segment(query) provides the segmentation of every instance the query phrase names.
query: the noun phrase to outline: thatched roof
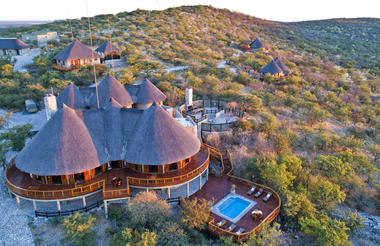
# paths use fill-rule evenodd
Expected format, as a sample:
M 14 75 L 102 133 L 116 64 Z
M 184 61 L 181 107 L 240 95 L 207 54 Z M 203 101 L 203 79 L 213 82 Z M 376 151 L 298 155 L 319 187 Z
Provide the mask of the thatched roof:
M 54 115 L 43 127 L 37 134 L 16 157 L 16 166 L 22 171 L 38 175 L 64 175 L 83 172 L 97 167 L 100 165 L 96 149 L 94 145 L 89 132 L 85 124 L 75 112 L 75 111 L 64 105 L 62 109 L 57 111 Z
M 124 148 L 123 139 L 123 134 L 121 134 L 122 128 L 122 123 L 121 110 L 122 106 L 115 100 L 111 97 L 110 101 L 104 110 L 104 118 L 107 119 L 104 123 L 104 131 L 106 138 L 106 142 L 108 152 L 110 156 L 110 160 L 113 161 L 122 160 L 124 157 L 123 146 Z
M 55 55 L 53 59 L 64 61 L 68 61 L 76 59 L 84 59 L 97 58 L 101 58 L 100 55 L 93 51 L 88 47 L 79 41 L 75 39 L 71 44 L 67 46 L 60 52 L 56 55 Z
M 119 52 L 120 54 L 121 50 L 110 42 L 108 41 L 105 42 L 94 51 L 99 52 L 105 54 L 105 53 L 118 52 Z
M 100 107 L 105 107 L 107 105 L 111 98 L 114 98 L 120 105 L 125 106 L 129 106 L 133 104 L 133 102 L 131 97 L 128 92 L 121 83 L 112 76 L 108 75 L 100 81 L 98 85 L 98 87 L 99 103 Z M 97 107 L 97 102 L 96 93 L 94 89 L 92 94 L 90 98 L 89 99 L 89 106 L 96 107 Z
M 22 41 L 16 38 L 0 38 L 0 49 L 24 49 L 29 48 L 29 45 L 28 45 Z
M 136 95 L 136 99 L 134 101 L 135 103 L 139 103 L 144 104 L 156 102 L 157 103 L 164 101 L 166 98 L 165 94 L 164 94 L 151 82 L 147 79 L 146 79 L 139 85 L 139 88 Z
M 57 98 L 57 106 L 58 108 L 62 108 L 64 104 L 72 108 L 85 108 L 85 101 L 83 96 L 79 89 L 75 84 L 71 83 L 69 83 L 65 89 L 61 92 Z
M 273 60 L 270 62 L 259 71 L 259 73 L 263 74 L 267 74 L 268 73 L 273 75 L 276 74 L 283 72 L 281 68 L 276 64 L 274 60 Z
M 25 172 L 43 176 L 65 175 L 83 172 L 97 167 L 104 163 L 116 160 L 124 160 L 137 164 L 167 164 L 185 159 L 197 153 L 200 148 L 199 140 L 166 112 L 163 108 L 154 104 L 146 110 L 131 108 L 124 108 L 112 97 L 105 107 L 100 109 L 93 109 L 76 112 L 65 105 L 60 109 L 54 115 L 18 155 L 15 161 L 18 168 Z
M 283 62 L 282 62 L 277 56 L 274 60 L 277 65 L 282 69 L 284 73 L 289 72 L 289 70 Z
M 264 44 L 257 38 L 252 42 L 250 44 L 250 48 L 255 49 L 259 49 L 264 47 Z
M 131 140 L 127 145 L 125 161 L 137 164 L 156 165 L 173 163 L 187 158 L 197 153 L 200 148 L 200 141 L 195 136 L 185 129 L 182 125 L 172 118 L 170 116 L 162 107 L 158 106 L 154 103 L 151 107 L 145 110 L 141 118 L 137 124 L 137 127 Z

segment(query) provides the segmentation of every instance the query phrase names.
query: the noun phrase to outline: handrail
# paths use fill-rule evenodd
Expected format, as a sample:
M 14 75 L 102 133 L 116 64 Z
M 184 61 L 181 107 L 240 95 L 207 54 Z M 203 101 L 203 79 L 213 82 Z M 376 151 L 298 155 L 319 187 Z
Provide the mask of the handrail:
M 214 152 L 220 151 L 219 154 L 223 170 L 225 170 L 222 153 L 225 153 L 229 161 L 231 166 L 231 170 L 226 174 L 228 178 L 236 181 L 241 183 L 245 183 L 251 186 L 254 185 L 268 191 L 268 190 L 276 197 L 279 202 L 278 206 L 267 216 L 266 216 L 264 220 L 254 228 L 250 231 L 243 233 L 237 234 L 223 229 L 219 227 L 214 224 L 215 220 L 213 217 L 208 223 L 210 230 L 214 232 L 219 232 L 225 235 L 229 235 L 234 236 L 237 241 L 245 240 L 249 239 L 250 235 L 254 232 L 258 231 L 258 230 L 263 223 L 267 221 L 271 221 L 279 214 L 281 205 L 281 201 L 280 197 L 276 191 L 271 188 L 264 185 L 260 184 L 232 175 L 233 171 L 233 165 L 231 155 L 228 150 L 218 150 L 217 148 L 204 144 L 206 146 Z
M 208 167 L 209 163 L 209 155 L 208 155 L 206 160 L 198 167 L 190 172 L 187 173 L 182 175 L 169 178 L 156 178 L 152 179 L 146 178 L 142 178 L 128 177 L 128 183 L 131 185 L 144 185 L 144 187 L 154 187 L 163 186 L 174 185 L 188 181 L 199 175 L 201 173 Z
M 105 183 L 106 183 L 106 179 L 104 178 L 94 182 L 85 185 L 64 189 L 60 189 L 51 191 L 47 190 L 39 190 L 27 189 L 15 186 L 9 181 L 8 176 L 8 172 L 10 167 L 15 164 L 12 164 L 7 167 L 5 171 L 6 183 L 11 190 L 16 194 L 27 198 L 36 199 L 54 200 L 59 199 L 66 199 L 88 194 L 99 190 L 103 188 L 103 195 L 105 191 L 106 194 L 113 191 L 107 191 Z M 127 186 L 126 191 L 120 191 L 129 195 L 129 186 Z
M 6 168 L 5 172 L 6 182 L 10 190 L 11 190 L 16 194 L 27 198 L 34 199 L 54 200 L 57 199 L 66 199 L 88 194 L 98 190 L 103 189 L 103 197 L 105 200 L 110 199 L 126 197 L 130 195 L 129 185 L 142 185 L 145 187 L 153 187 L 173 185 L 189 181 L 200 174 L 205 170 L 206 170 L 209 164 L 210 153 L 208 148 L 203 145 L 200 147 L 208 152 L 206 160 L 201 165 L 195 169 L 182 175 L 169 178 L 143 178 L 125 177 L 125 183 L 127 187 L 123 188 L 111 188 L 106 186 L 106 177 L 103 177 L 97 181 L 87 184 L 79 186 L 56 190 L 47 190 L 27 189 L 18 187 L 10 182 L 8 178 L 8 172 L 13 163 Z

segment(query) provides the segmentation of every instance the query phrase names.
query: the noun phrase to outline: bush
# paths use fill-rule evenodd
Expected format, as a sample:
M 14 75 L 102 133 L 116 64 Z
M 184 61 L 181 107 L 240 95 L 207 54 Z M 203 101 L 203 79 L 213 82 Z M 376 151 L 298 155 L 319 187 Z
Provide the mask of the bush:
M 63 241 L 72 243 L 74 245 L 90 245 L 93 243 L 95 234 L 92 228 L 94 223 L 96 219 L 91 215 L 83 214 L 77 212 L 64 219 L 62 227 L 62 232 L 63 230 L 64 237 Z
M 210 215 L 211 208 L 212 206 L 212 202 L 206 201 L 208 200 L 202 199 L 198 200 L 196 197 L 195 199 L 189 200 L 182 199 L 181 202 L 181 208 L 182 206 L 181 215 L 181 222 L 185 224 L 190 228 L 202 229 L 205 228 L 207 222 Z
M 156 193 L 151 191 L 146 191 L 138 193 L 131 201 L 127 209 L 128 213 L 129 223 L 131 227 L 136 228 L 145 228 L 150 230 L 154 230 L 158 228 L 163 224 L 170 219 L 170 208 L 166 201 L 162 200 L 158 198 Z

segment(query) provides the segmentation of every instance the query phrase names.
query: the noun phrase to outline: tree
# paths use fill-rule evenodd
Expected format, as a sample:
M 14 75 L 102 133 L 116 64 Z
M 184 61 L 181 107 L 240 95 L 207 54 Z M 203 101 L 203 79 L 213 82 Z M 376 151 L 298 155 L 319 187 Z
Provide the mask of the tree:
M 303 217 L 311 217 L 315 215 L 316 210 L 313 203 L 309 200 L 305 194 L 291 191 L 288 191 L 286 195 L 286 201 L 284 204 L 284 209 L 287 216 L 292 217 L 298 220 L 298 218 Z
M 131 200 L 127 209 L 128 213 L 129 223 L 133 228 L 145 228 L 153 231 L 158 228 L 167 221 L 170 217 L 170 208 L 166 201 L 162 200 L 158 198 L 156 193 L 151 191 L 145 191 L 139 193 Z
M 10 145 L 9 141 L 3 141 L 1 142 L 0 143 L 0 166 L 5 166 L 6 162 L 6 154 L 10 149 Z
M 281 229 L 280 231 L 280 226 L 277 222 L 273 223 L 273 226 L 270 226 L 270 224 L 266 222 L 261 225 L 257 233 L 253 233 L 250 235 L 250 239 L 244 244 L 249 245 L 253 245 L 272 246 L 281 245 L 282 241 L 281 239 L 282 233 Z
M 174 246 L 181 246 L 190 245 L 189 241 L 189 237 L 185 231 L 181 226 L 181 225 L 175 222 L 167 222 L 158 233 L 157 244 L 159 246 L 169 246 L 167 245 Z
M 344 217 L 344 218 L 346 225 L 348 228 L 350 233 L 353 234 L 359 230 L 360 229 L 364 227 L 364 222 L 363 224 L 364 219 L 360 216 L 356 210 L 353 212 L 350 208 L 348 212 Z
M 275 159 L 272 157 L 265 157 L 259 162 L 260 164 L 258 167 L 260 171 L 260 175 L 263 180 L 281 191 L 285 191 L 292 184 L 295 177 L 291 172 L 289 172 L 285 163 L 277 163 Z
M 380 156 L 380 145 L 376 144 L 371 144 L 369 148 L 370 151 L 374 157 L 374 161 L 375 163 L 379 160 Z
M 25 144 L 26 139 L 32 137 L 33 135 L 32 131 L 30 130 L 34 127 L 30 124 L 25 124 L 27 125 L 22 125 L 16 126 L 12 128 L 8 131 L 0 134 L 0 140 L 9 140 L 10 147 L 11 147 L 13 151 L 21 151 L 23 148 Z
M 212 205 L 212 202 L 210 202 L 204 199 L 199 200 L 196 198 L 191 200 L 187 200 L 181 199 L 181 222 L 185 224 L 190 228 L 192 229 L 196 228 L 197 229 L 204 229 L 209 218 Z
M 352 173 L 354 171 L 353 170 L 349 163 L 343 161 L 337 157 L 335 156 L 326 156 L 322 155 L 315 158 L 315 163 L 317 167 L 321 170 L 323 175 L 330 178 L 339 179 Z
M 88 215 L 77 212 L 64 219 L 64 222 L 62 226 L 62 231 L 64 235 L 63 241 L 73 243 L 71 244 L 82 246 L 87 245 L 91 245 L 94 240 L 94 232 L 92 228 L 96 219 L 92 215 Z
M 267 134 L 268 136 L 274 133 L 275 129 L 277 128 L 279 124 L 276 119 L 272 114 L 266 113 L 261 113 L 262 121 L 260 125 L 260 131 L 261 131 Z
M 137 230 L 133 230 L 133 229 L 127 227 L 122 230 L 122 231 L 117 233 L 113 236 L 111 241 L 112 245 L 119 246 L 152 246 L 156 245 L 157 239 L 157 235 L 153 232 L 148 231 L 146 230 L 141 233 Z
M 321 209 L 335 207 L 336 203 L 340 203 L 344 201 L 345 197 L 346 197 L 344 191 L 341 191 L 339 185 L 333 183 L 323 177 L 314 177 L 310 179 L 309 185 L 309 189 L 311 193 L 313 201 L 318 207 L 316 208 Z
M 317 215 L 318 216 L 312 217 L 302 217 L 298 220 L 301 226 L 301 230 L 306 233 L 316 238 L 317 242 L 323 245 L 331 246 L 340 245 L 349 245 L 348 236 L 346 232 L 348 229 L 344 222 L 328 217 L 326 213 L 322 212 Z

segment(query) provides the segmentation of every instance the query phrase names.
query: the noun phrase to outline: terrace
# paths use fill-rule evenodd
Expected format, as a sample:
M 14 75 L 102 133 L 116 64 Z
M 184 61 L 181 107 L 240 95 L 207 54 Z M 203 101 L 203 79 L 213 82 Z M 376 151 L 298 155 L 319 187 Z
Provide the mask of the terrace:
M 276 192 L 270 188 L 247 180 L 236 177 L 232 175 L 233 167 L 230 162 L 229 152 L 224 153 L 210 147 L 210 153 L 213 158 L 221 161 L 223 170 L 221 174 L 216 176 L 210 175 L 207 183 L 197 192 L 190 197 L 190 199 L 205 199 L 209 201 L 213 201 L 216 204 L 228 195 L 230 194 L 231 186 L 235 185 L 235 193 L 254 202 L 254 206 L 249 209 L 243 216 L 234 223 L 229 220 L 211 212 L 209 224 L 209 230 L 217 236 L 226 235 L 234 236 L 235 241 L 248 240 L 250 234 L 258 230 L 259 227 L 266 221 L 272 222 L 279 213 L 281 202 L 280 198 Z M 257 198 L 253 195 L 248 195 L 247 193 L 252 186 L 254 184 L 257 188 L 262 188 L 264 191 L 262 195 Z M 263 215 L 262 219 L 253 220 L 251 213 L 255 209 L 263 211 Z M 274 195 L 266 202 L 262 200 L 269 191 Z M 226 228 L 233 224 L 237 225 L 235 229 L 230 231 Z M 218 226 L 217 223 L 223 220 L 228 221 L 222 226 Z M 244 233 L 236 233 L 239 228 L 244 228 Z
M 58 185 L 53 185 L 43 184 L 31 178 L 30 175 L 18 169 L 13 163 L 8 166 L 6 170 L 6 181 L 11 191 L 15 194 L 25 198 L 40 200 L 53 200 L 73 198 L 91 193 L 103 189 L 103 200 L 130 197 L 129 186 L 146 187 L 162 187 L 180 184 L 189 181 L 198 176 L 207 169 L 209 162 L 209 155 L 206 148 L 202 147 L 201 149 L 184 168 L 163 174 L 147 174 L 136 172 L 129 168 L 113 169 L 105 172 L 87 181 L 77 182 L 76 184 Z M 113 179 L 121 179 L 121 185 L 116 188 L 113 184 Z

